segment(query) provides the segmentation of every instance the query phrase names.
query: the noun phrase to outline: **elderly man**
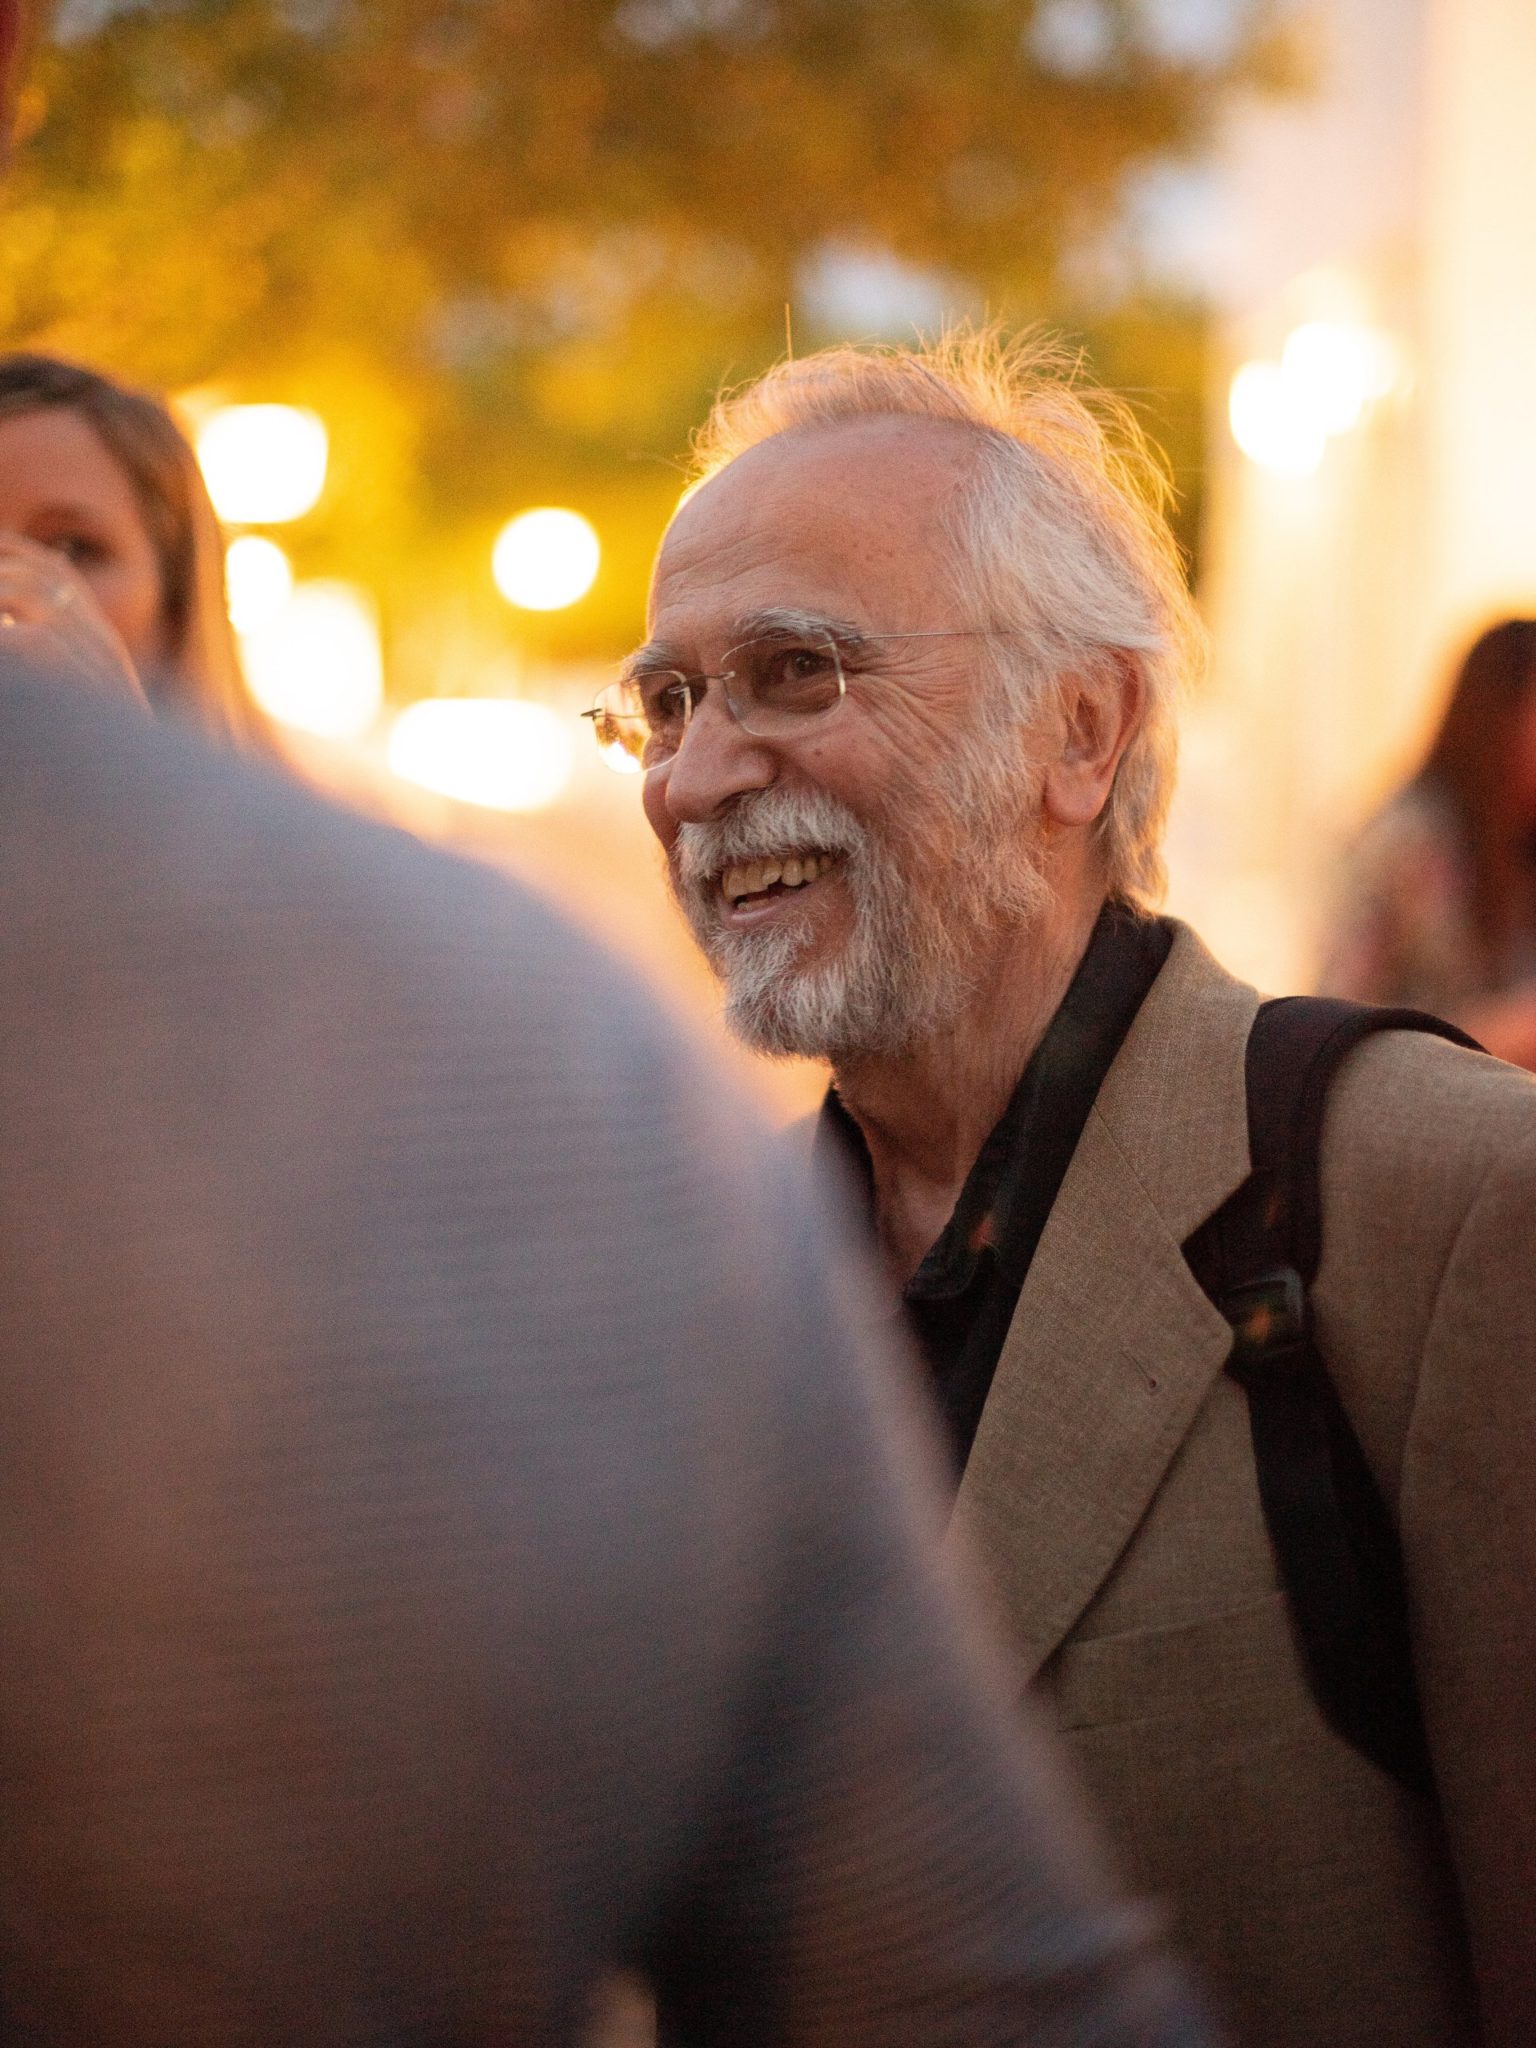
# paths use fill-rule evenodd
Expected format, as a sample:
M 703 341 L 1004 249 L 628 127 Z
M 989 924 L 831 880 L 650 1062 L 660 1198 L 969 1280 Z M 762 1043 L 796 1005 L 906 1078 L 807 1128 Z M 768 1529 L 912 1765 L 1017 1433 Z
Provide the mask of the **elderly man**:
M 1423 2048 L 1536 2040 L 1536 1512 L 1528 1482 L 1536 1419 L 1536 1089 L 1525 1076 L 1435 1038 L 1392 1031 L 1355 1051 L 1333 1085 L 1321 1147 L 1322 1256 L 1311 1316 L 1364 1478 L 1400 1534 L 1415 1672 L 1437 1790 L 1408 1790 L 1339 1729 L 1303 1654 L 1261 1494 L 1244 1390 L 1225 1372 L 1234 1332 L 1184 1255 L 1251 1173 L 1244 1053 L 1260 998 L 1221 970 L 1189 929 L 1150 914 L 1173 767 L 1173 702 L 1197 641 L 1177 556 L 1114 408 L 1084 403 L 1051 364 L 980 337 L 921 354 L 841 351 L 782 367 L 720 407 L 701 441 L 700 478 L 667 531 L 655 574 L 649 639 L 596 711 L 600 739 L 636 754 L 678 899 L 724 985 L 730 1022 L 751 1046 L 832 1062 L 820 1140 L 852 1160 L 887 1267 L 904 1294 L 961 1467 L 960 1514 L 979 1543 L 1023 1668 L 1072 1746 L 1138 1886 L 1165 1896 L 1244 2048 Z

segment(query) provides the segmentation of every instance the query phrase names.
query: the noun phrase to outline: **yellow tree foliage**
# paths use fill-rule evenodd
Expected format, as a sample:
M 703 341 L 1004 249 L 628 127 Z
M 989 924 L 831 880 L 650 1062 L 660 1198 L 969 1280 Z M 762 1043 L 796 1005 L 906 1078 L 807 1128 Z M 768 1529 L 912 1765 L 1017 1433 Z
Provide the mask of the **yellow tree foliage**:
M 1180 49 L 1175 0 L 500 0 L 64 0 L 23 112 L 26 134 L 0 218 L 0 334 L 8 344 L 57 348 L 173 391 L 194 387 L 315 404 L 333 426 L 336 483 L 302 543 L 316 562 L 366 577 L 398 632 L 451 600 L 497 615 L 483 562 L 497 524 L 522 504 L 576 502 L 603 531 L 610 562 L 592 601 L 543 631 L 556 651 L 594 651 L 632 633 L 649 547 L 676 491 L 675 462 L 716 385 L 761 366 L 784 347 L 786 304 L 802 349 L 860 322 L 826 281 L 906 282 L 919 318 L 962 310 L 1096 326 L 1101 369 L 1157 390 L 1186 460 L 1198 373 L 1189 320 L 1152 318 L 1102 261 L 1137 173 L 1199 146 L 1225 86 L 1262 73 L 1270 46 L 1254 0 L 1233 0 L 1220 48 Z

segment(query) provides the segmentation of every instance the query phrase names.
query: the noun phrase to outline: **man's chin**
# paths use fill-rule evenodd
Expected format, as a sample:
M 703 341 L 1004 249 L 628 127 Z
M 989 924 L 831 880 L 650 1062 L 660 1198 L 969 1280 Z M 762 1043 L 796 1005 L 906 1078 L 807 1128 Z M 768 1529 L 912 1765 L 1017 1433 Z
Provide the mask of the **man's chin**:
M 733 1037 L 747 1049 L 770 1058 L 832 1060 L 838 1056 L 845 1037 L 804 982 L 798 978 L 768 990 L 759 985 L 747 988 L 726 979 L 724 1020 Z
M 813 934 L 806 915 L 787 905 L 771 922 L 754 929 L 733 928 L 720 911 L 718 898 L 711 893 L 708 899 L 677 897 L 694 937 L 717 978 L 729 989 L 734 978 L 775 978 L 805 971 Z
M 732 928 L 722 916 L 715 892 L 674 887 L 674 895 L 725 994 L 724 1019 L 733 1036 L 750 1050 L 774 1058 L 809 1058 L 839 1065 L 866 1058 L 904 1054 L 947 1020 L 962 1003 L 969 984 L 953 960 L 928 960 L 925 972 L 916 959 L 927 952 L 908 918 L 893 938 L 894 920 L 887 917 L 878 935 L 857 924 L 850 933 L 828 931 L 809 904 L 791 907 L 756 927 Z
M 720 975 L 726 995 L 725 1020 L 734 1037 L 751 1050 L 773 1058 L 807 1058 L 839 1065 L 857 1058 L 903 1051 L 911 1040 L 902 1006 L 840 957 L 814 965 L 771 972 L 745 972 L 738 960 L 736 971 Z
M 717 926 L 703 948 L 725 995 L 725 1021 L 734 1036 L 751 1050 L 773 1057 L 831 1058 L 844 1040 L 850 978 L 844 958 L 812 959 L 813 940 L 800 919 L 760 932 L 730 931 Z

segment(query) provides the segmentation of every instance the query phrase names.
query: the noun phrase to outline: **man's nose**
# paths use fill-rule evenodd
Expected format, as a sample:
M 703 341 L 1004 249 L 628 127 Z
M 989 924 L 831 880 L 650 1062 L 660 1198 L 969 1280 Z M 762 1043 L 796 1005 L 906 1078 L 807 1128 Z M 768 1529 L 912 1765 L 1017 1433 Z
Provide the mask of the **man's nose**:
M 667 812 L 676 823 L 703 823 L 714 819 L 735 797 L 769 786 L 778 771 L 772 746 L 745 731 L 729 710 L 717 684 L 712 684 L 690 717 L 678 749 L 669 762 L 653 772 L 652 782 L 664 781 L 663 795 Z

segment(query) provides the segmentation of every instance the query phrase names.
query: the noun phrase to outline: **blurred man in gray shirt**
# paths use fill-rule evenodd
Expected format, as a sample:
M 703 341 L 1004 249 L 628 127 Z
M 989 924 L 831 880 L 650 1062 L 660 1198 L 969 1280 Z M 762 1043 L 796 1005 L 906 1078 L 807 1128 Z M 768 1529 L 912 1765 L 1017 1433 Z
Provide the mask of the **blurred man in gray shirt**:
M 0 2027 L 12 2043 L 554 2043 L 574 2038 L 599 1975 L 625 1964 L 648 1976 L 679 2042 L 1192 2044 L 1204 2038 L 1139 1919 L 1112 1904 L 1044 1755 L 1018 1742 L 934 1559 L 934 1516 L 892 1380 L 858 1348 L 813 1198 L 717 1091 L 693 1048 L 609 965 L 501 880 L 327 806 L 77 684 L 26 678 L 0 653 L 0 1642 Z

